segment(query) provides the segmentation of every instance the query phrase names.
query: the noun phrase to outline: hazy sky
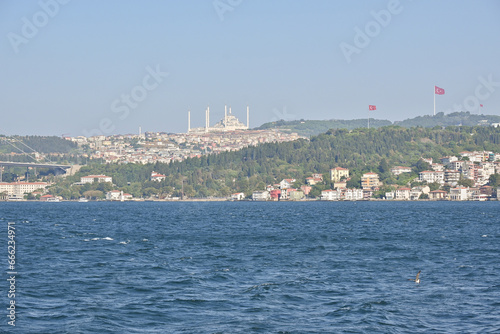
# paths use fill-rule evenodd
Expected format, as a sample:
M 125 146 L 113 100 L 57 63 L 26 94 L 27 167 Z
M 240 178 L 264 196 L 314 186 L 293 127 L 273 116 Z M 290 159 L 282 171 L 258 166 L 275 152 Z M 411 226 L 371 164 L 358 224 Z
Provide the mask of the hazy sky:
M 37 1 L 0 0 L 0 134 L 58 134 L 137 133 L 139 125 L 145 131 L 185 132 L 187 128 L 187 111 L 191 110 L 191 126 L 204 126 L 205 107 L 210 106 L 212 125 L 223 116 L 225 104 L 232 107 L 233 114 L 246 122 L 246 104 L 250 106 L 250 127 L 278 119 L 344 119 L 367 118 L 369 103 L 378 106 L 369 116 L 393 121 L 433 113 L 433 85 L 445 88 L 446 94 L 436 96 L 436 112 L 464 111 L 500 115 L 500 1 L 434 1 L 428 0 L 372 1 L 283 1 L 245 0 L 151 1 L 43 0 Z

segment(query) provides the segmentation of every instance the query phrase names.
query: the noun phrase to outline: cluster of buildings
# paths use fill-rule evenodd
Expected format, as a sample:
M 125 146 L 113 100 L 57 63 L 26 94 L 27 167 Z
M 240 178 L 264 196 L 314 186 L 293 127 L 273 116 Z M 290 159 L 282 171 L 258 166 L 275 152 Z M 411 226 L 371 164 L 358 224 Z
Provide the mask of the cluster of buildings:
M 187 133 L 176 134 L 160 133 L 148 133 L 140 135 L 131 135 L 83 137 L 68 138 L 82 145 L 87 145 L 91 150 L 88 159 L 101 159 L 106 163 L 116 163 L 120 164 L 133 163 L 139 163 L 143 164 L 160 162 L 161 163 L 168 163 L 176 161 L 182 161 L 188 158 L 199 157 L 206 154 L 241 150 L 246 147 L 259 145 L 264 143 L 292 141 L 301 138 L 297 133 L 288 133 L 273 129 L 266 130 L 237 130 L 216 132 L 212 130 L 208 132 L 201 132 L 191 131 Z
M 469 152 L 465 151 L 460 153 L 460 158 L 453 156 L 449 156 L 441 158 L 439 163 L 432 162 L 432 159 L 422 159 L 430 164 L 433 170 L 424 171 L 420 173 L 419 180 L 423 182 L 433 183 L 435 182 L 441 185 L 446 185 L 456 186 L 460 179 L 468 179 L 472 181 L 474 187 L 479 187 L 487 184 L 491 175 L 500 173 L 500 154 L 486 151 L 482 152 Z
M 80 146 L 90 148 L 90 153 L 84 156 L 90 159 L 101 159 L 106 163 L 117 163 L 121 164 L 132 163 L 139 163 L 143 164 L 160 162 L 165 163 L 184 160 L 188 158 L 199 157 L 206 154 L 241 150 L 246 147 L 264 143 L 293 141 L 302 137 L 295 133 L 284 132 L 277 129 L 255 130 L 249 130 L 249 110 L 247 106 L 247 124 L 240 122 L 237 117 L 233 115 L 230 108 L 225 107 L 224 118 L 212 126 L 210 124 L 210 108 L 205 109 L 205 126 L 191 129 L 191 113 L 188 111 L 188 131 L 184 133 L 177 133 L 149 132 L 143 133 L 139 129 L 139 134 L 133 135 L 94 136 L 88 138 L 83 136 L 75 137 L 66 137 L 65 139 L 75 142 Z
M 0 182 L 0 199 L 5 200 L 23 200 L 26 193 L 36 195 L 38 194 L 43 195 L 46 191 L 46 187 L 50 184 L 46 182 Z
M 422 159 L 430 165 L 432 170 L 421 171 L 414 181 L 421 182 L 421 185 L 411 187 L 397 186 L 395 190 L 385 193 L 385 200 L 416 200 L 424 198 L 434 200 L 454 200 L 459 201 L 470 200 L 483 201 L 492 198 L 496 190 L 487 184 L 491 175 L 500 173 L 500 154 L 486 151 L 480 152 L 466 152 L 460 152 L 460 157 L 452 156 L 443 157 L 437 164 L 431 159 Z M 347 188 L 347 183 L 350 179 L 348 168 L 337 167 L 330 170 L 330 179 L 333 183 L 333 189 L 322 190 L 320 199 L 326 201 L 349 200 L 366 200 L 372 198 L 374 193 L 380 190 L 382 186 L 378 174 L 372 172 L 364 173 L 361 177 L 360 188 Z M 323 176 L 319 174 L 314 174 L 305 180 L 306 185 L 302 185 L 299 189 L 291 187 L 297 181 L 293 179 L 284 179 L 278 185 L 268 186 L 266 190 L 257 191 L 252 194 L 252 200 L 302 200 L 309 194 L 312 186 L 323 183 Z M 391 167 L 391 171 L 395 176 L 412 172 L 412 168 L 404 166 Z M 431 191 L 428 184 L 437 184 L 440 188 L 446 186 L 449 191 L 439 189 Z M 472 187 L 459 186 L 460 180 L 469 179 Z M 232 200 L 240 200 L 242 193 L 232 195 Z

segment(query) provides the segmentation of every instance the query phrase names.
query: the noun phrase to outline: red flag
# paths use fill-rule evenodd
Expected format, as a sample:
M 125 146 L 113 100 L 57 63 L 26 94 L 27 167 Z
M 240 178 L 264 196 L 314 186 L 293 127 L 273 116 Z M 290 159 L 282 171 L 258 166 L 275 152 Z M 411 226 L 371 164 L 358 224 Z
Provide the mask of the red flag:
M 369 105 L 369 110 L 376 110 L 376 106 L 374 105 Z
M 483 107 L 483 104 L 480 104 L 480 107 Z
M 443 95 L 445 94 L 445 90 L 442 88 L 438 88 L 440 87 L 435 86 L 435 94 L 439 95 Z

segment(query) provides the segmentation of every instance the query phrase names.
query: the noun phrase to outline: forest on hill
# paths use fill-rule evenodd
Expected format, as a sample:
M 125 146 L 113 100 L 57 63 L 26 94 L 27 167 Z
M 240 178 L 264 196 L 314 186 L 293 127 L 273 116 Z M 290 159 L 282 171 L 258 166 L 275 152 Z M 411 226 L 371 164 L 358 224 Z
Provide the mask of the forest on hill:
M 0 136 L 0 154 L 16 153 L 20 153 L 21 151 L 15 148 L 13 145 L 22 150 L 28 153 L 30 153 L 34 150 L 41 153 L 68 153 L 77 148 L 77 144 L 71 141 L 55 136 L 14 136 L 8 137 L 4 136 Z
M 114 189 L 122 190 L 138 197 L 159 196 L 180 196 L 182 187 L 186 196 L 193 197 L 224 197 L 236 192 L 244 192 L 248 197 L 253 191 L 264 189 L 266 185 L 278 183 L 285 178 L 297 179 L 295 186 L 300 186 L 313 173 L 324 173 L 326 181 L 330 169 L 338 166 L 350 169 L 351 180 L 348 186 L 357 188 L 362 174 L 370 171 L 378 173 L 385 184 L 406 184 L 421 171 L 430 167 L 422 163 L 421 157 L 437 159 L 449 155 L 457 155 L 463 151 L 486 150 L 496 152 L 500 150 L 500 128 L 488 127 L 408 128 L 389 126 L 376 129 L 361 128 L 353 130 L 333 129 L 308 140 L 304 139 L 282 143 L 270 143 L 244 149 L 234 152 L 228 152 L 187 159 L 181 162 L 148 164 L 92 164 L 84 167 L 74 176 L 70 176 L 51 189 L 51 193 L 68 198 L 77 198 L 87 191 L 99 191 L 103 193 L 111 189 L 109 184 L 88 184 L 83 186 L 71 185 L 82 176 L 92 174 L 103 174 L 113 177 Z M 413 174 L 395 177 L 389 172 L 392 166 L 404 166 L 413 167 Z M 151 171 L 166 175 L 166 179 L 161 182 L 150 181 Z M 323 189 L 328 189 L 332 186 L 328 181 L 323 185 L 316 187 L 313 196 Z
M 468 126 L 489 125 L 492 123 L 500 123 L 500 116 L 492 115 L 472 114 L 469 112 L 456 112 L 448 114 L 441 112 L 435 115 L 429 115 L 421 116 L 392 123 L 390 120 L 370 119 L 370 127 L 377 128 L 392 125 L 397 125 L 403 127 L 422 127 L 431 128 L 437 126 L 443 127 L 452 126 Z M 291 131 L 303 136 L 309 136 L 321 134 L 331 129 L 347 129 L 349 130 L 368 126 L 368 119 L 342 120 L 305 120 L 286 121 L 282 120 L 274 122 L 266 123 L 255 129 L 279 128 L 278 129 Z

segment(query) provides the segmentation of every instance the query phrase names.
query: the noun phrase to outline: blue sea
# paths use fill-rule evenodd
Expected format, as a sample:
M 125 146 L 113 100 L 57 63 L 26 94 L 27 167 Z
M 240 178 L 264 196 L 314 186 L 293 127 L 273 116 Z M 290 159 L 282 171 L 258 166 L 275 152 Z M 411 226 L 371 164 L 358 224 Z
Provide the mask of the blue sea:
M 23 333 L 500 333 L 500 202 L 296 202 L 290 203 L 220 202 L 62 203 L 0 203 L 2 275 L 0 306 L 0 332 Z M 16 229 L 16 327 L 8 325 L 7 222 L 14 222 Z M 420 284 L 410 281 L 421 270 Z

